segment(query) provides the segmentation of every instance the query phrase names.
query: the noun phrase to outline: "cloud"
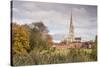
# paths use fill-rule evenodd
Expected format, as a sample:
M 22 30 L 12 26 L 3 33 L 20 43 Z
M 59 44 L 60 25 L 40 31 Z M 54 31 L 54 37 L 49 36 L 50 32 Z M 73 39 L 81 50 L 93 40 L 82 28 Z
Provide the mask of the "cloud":
M 60 43 L 62 41 L 58 40 L 53 40 L 54 43 Z
M 71 8 L 72 10 L 73 22 L 75 30 L 75 34 L 76 36 L 80 36 L 84 39 L 89 39 L 90 37 L 90 39 L 94 37 L 97 33 L 97 18 L 96 7 L 92 6 L 87 6 L 68 4 L 47 3 L 37 2 L 32 2 L 26 1 L 28 2 L 21 1 L 23 2 L 15 1 L 13 4 L 13 21 L 18 23 L 21 24 L 29 24 L 33 22 L 42 21 L 43 21 L 43 22 L 48 28 L 50 32 L 48 33 L 51 34 L 53 36 L 54 40 L 60 40 L 64 37 L 62 36 L 67 36 L 68 32 L 69 32 L 69 28 L 71 13 Z M 91 35 L 89 36 L 87 38 L 87 35 Z
M 71 10 L 75 12 L 73 13 L 78 15 L 76 16 L 80 15 L 78 16 L 81 16 L 87 15 L 87 12 L 85 8 L 74 8 Z

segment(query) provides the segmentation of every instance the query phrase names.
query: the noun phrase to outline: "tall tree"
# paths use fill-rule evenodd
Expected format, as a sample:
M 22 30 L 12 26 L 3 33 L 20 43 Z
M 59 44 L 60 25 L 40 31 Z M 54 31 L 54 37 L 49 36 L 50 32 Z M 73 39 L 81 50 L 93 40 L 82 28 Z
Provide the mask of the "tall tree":
M 27 54 L 28 49 L 30 48 L 29 45 L 29 33 L 27 29 L 23 26 L 13 23 L 12 24 L 12 46 L 13 54 Z
M 37 48 L 38 50 L 41 49 L 39 50 L 44 49 L 45 49 L 49 46 L 48 43 L 47 39 L 50 39 L 50 36 L 48 36 L 48 32 L 47 27 L 42 23 L 44 22 L 38 22 L 30 24 L 31 32 L 30 39 L 30 43 L 31 49 L 33 49 Z

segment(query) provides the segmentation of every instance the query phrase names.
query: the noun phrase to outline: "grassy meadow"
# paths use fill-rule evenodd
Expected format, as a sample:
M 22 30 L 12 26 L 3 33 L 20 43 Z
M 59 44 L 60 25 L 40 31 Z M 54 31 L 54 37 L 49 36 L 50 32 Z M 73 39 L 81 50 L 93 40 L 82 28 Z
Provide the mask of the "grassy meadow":
M 48 50 L 36 51 L 38 52 L 34 51 L 31 51 L 28 55 L 24 56 L 15 55 L 13 58 L 14 62 L 14 65 L 17 65 L 15 66 L 20 65 L 31 65 L 46 64 L 51 64 L 66 63 L 81 62 L 85 62 L 96 61 L 97 59 L 97 57 L 95 53 L 95 50 L 91 49 L 65 49 L 61 50 L 57 49 L 50 49 L 52 50 Z

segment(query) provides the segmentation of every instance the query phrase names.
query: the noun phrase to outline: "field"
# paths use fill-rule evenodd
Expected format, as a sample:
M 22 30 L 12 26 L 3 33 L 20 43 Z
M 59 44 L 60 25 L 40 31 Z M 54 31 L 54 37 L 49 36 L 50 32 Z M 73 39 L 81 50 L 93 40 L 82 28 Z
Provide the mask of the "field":
M 62 49 L 64 50 L 56 49 L 53 49 L 49 50 L 42 50 L 41 52 L 37 51 L 38 52 L 34 51 L 30 52 L 31 53 L 25 56 L 17 56 L 17 55 L 13 57 L 14 64 L 15 66 L 18 65 L 31 65 L 46 64 L 55 64 L 56 62 L 56 64 L 60 63 L 64 63 L 77 62 L 83 62 L 96 61 L 97 59 L 96 53 L 95 55 L 93 52 L 96 52 L 92 49 Z

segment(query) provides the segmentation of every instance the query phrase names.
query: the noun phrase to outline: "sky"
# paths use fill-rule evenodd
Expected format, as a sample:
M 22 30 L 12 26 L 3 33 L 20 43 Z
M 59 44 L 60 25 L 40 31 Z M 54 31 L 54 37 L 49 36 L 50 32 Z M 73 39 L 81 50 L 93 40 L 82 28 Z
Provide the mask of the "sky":
M 42 2 L 26 1 L 13 1 L 12 13 L 13 13 L 12 21 L 17 23 L 20 24 L 28 24 L 41 21 L 46 25 L 49 31 L 49 34 L 53 37 L 53 41 L 58 42 L 62 40 L 67 37 L 68 37 L 69 28 L 71 13 L 72 11 L 72 16 L 75 34 L 75 37 L 81 37 L 83 41 L 84 40 L 94 40 L 96 35 L 97 35 L 97 6 L 91 5 L 80 5 L 72 4 L 56 3 L 50 3 Z

